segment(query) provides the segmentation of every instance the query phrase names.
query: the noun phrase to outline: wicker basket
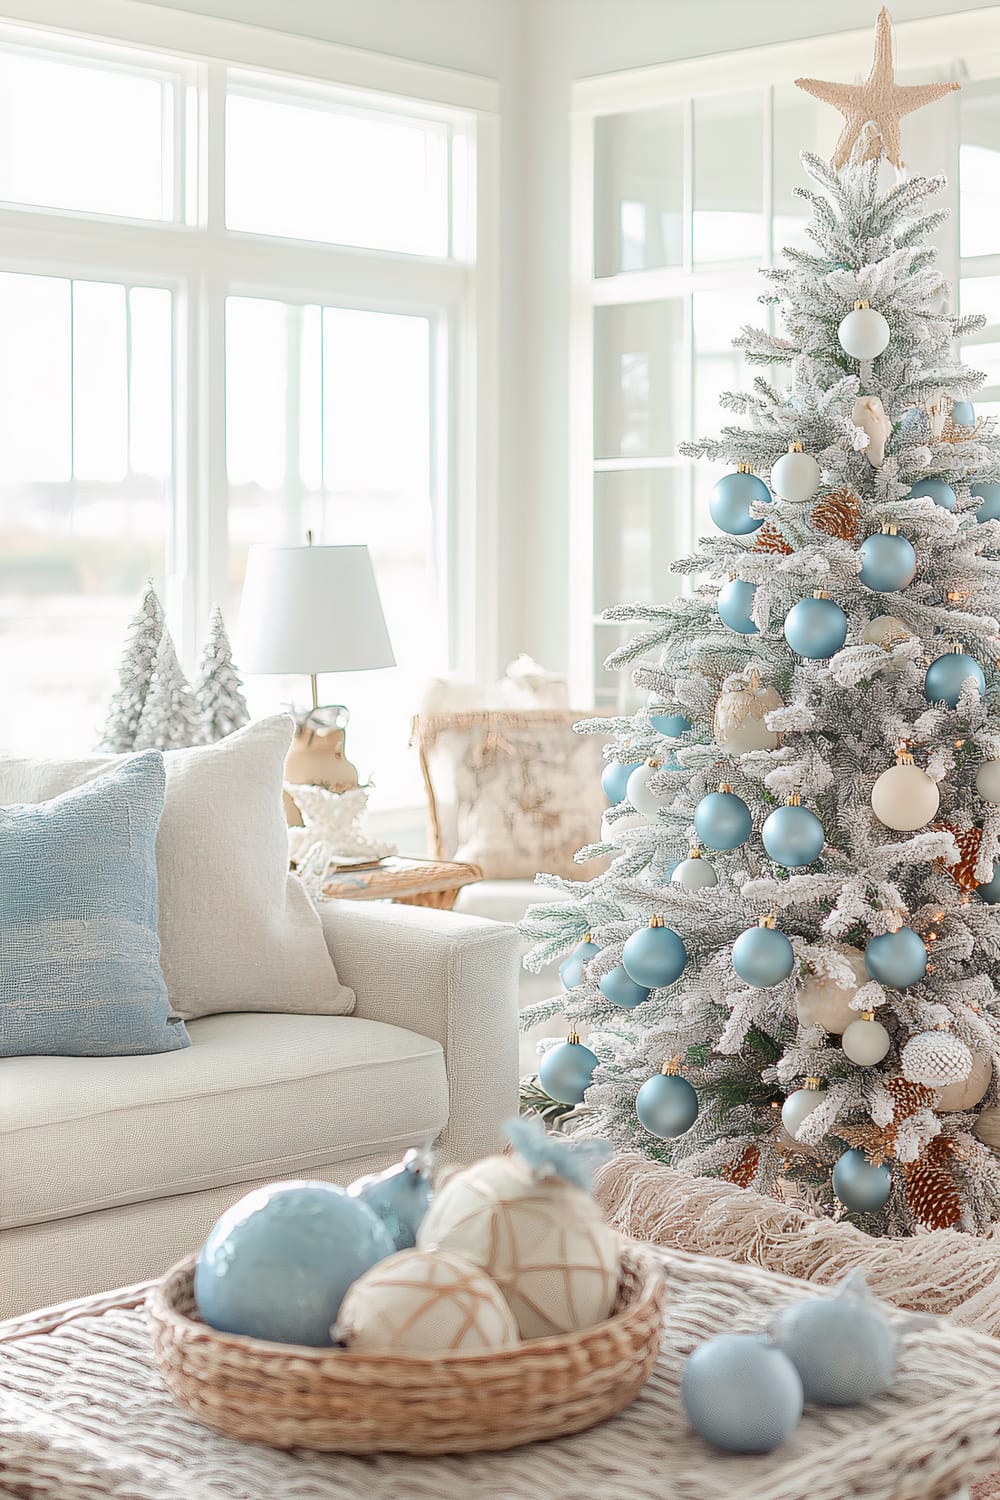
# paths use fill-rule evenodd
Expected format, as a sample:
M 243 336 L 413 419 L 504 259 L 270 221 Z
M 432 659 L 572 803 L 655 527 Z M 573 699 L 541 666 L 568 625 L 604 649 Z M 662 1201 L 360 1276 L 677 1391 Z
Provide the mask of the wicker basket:
M 504 1449 L 581 1430 L 621 1411 L 633 1400 L 651 1372 L 658 1350 L 666 1289 L 661 1265 L 630 1242 L 624 1250 L 618 1301 L 611 1319 L 578 1333 L 529 1341 L 505 1350 L 418 1357 L 290 1346 L 220 1333 L 198 1322 L 193 1295 L 194 1257 L 177 1264 L 150 1292 L 147 1303 L 156 1358 L 165 1382 L 179 1403 L 202 1422 L 226 1434 L 283 1448 L 302 1446 L 317 1450 L 369 1454 L 386 1450 L 420 1455 Z

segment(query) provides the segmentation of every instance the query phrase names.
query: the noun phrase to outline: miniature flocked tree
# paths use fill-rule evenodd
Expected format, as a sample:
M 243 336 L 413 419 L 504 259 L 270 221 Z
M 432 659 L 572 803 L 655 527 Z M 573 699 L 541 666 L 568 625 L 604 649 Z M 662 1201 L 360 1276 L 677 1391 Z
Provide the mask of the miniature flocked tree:
M 152 679 L 157 653 L 165 626 L 163 611 L 151 578 L 149 579 L 139 608 L 129 625 L 119 669 L 119 684 L 110 701 L 99 748 L 115 752 L 127 751 L 133 748 L 140 718 Z
M 206 741 L 215 742 L 249 722 L 249 711 L 241 689 L 242 684 L 234 665 L 231 646 L 220 609 L 217 604 L 211 611 L 208 637 L 204 646 L 194 693 Z
M 188 747 L 206 742 L 204 732 L 192 689 L 185 676 L 169 633 L 164 630 L 157 656 L 152 679 L 136 732 L 133 748 L 137 750 L 156 748 L 165 750 Z
M 766 272 L 782 333 L 745 329 L 735 341 L 750 360 L 782 372 L 722 401 L 737 420 L 719 438 L 683 450 L 733 468 L 714 488 L 710 509 L 720 531 L 674 567 L 695 579 L 694 592 L 667 605 L 615 607 L 605 617 L 642 628 L 610 661 L 650 695 L 643 710 L 581 727 L 608 736 L 605 784 L 611 803 L 599 843 L 580 853 L 612 859 L 606 874 L 584 884 L 542 877 L 576 899 L 533 907 L 526 922 L 537 968 L 563 952 L 564 996 L 525 1013 L 526 1026 L 566 1012 L 571 1037 L 544 1050 L 539 1079 L 551 1096 L 588 1107 L 581 1127 L 683 1168 L 782 1194 L 888 1234 L 955 1225 L 977 1232 L 1000 1217 L 1000 1117 L 993 1066 L 1000 1042 L 1000 660 L 1000 441 L 993 420 L 978 421 L 968 399 L 983 378 L 960 364 L 954 342 L 981 322 L 945 313 L 947 293 L 927 240 L 943 218 L 926 205 L 942 184 L 899 171 L 898 117 L 950 86 L 903 92 L 893 83 L 888 17 L 882 12 L 874 73 L 859 89 L 810 84 L 849 118 L 832 166 L 807 155 L 812 246 Z M 572 1034 L 579 1022 L 591 1027 L 585 1046 Z

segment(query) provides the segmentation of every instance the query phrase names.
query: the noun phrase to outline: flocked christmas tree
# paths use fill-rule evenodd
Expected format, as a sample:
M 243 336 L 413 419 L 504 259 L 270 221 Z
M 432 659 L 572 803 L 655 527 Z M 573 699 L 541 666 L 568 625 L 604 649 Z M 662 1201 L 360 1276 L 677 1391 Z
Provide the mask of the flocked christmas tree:
M 152 679 L 157 654 L 165 628 L 164 615 L 151 578 L 149 579 L 139 608 L 129 625 L 119 669 L 119 683 L 109 704 L 107 717 L 99 748 L 115 752 L 127 751 L 133 748 L 140 719 Z
M 848 117 L 832 166 L 805 155 L 813 246 L 765 272 L 783 333 L 744 329 L 734 341 L 750 360 L 783 373 L 723 399 L 734 425 L 682 451 L 732 467 L 714 488 L 710 509 L 720 531 L 674 567 L 696 580 L 693 592 L 667 605 L 615 607 L 604 618 L 642 628 L 610 661 L 650 696 L 637 714 L 588 722 L 583 731 L 611 736 L 604 779 L 610 802 L 599 843 L 580 853 L 612 859 L 606 874 L 583 884 L 541 877 L 575 899 L 531 908 L 532 967 L 563 954 L 564 996 L 526 1012 L 526 1026 L 566 1012 L 571 1038 L 544 1051 L 539 1078 L 550 1096 L 588 1107 L 581 1127 L 662 1161 L 853 1216 L 871 1232 L 897 1234 L 954 1225 L 978 1232 L 1000 1217 L 1000 1118 L 993 1059 L 1000 1056 L 1000 625 L 1000 440 L 992 420 L 978 421 L 968 399 L 983 379 L 959 363 L 955 342 L 981 321 L 952 316 L 928 240 L 943 219 L 927 204 L 942 185 L 901 171 L 898 118 L 951 86 L 900 89 L 893 81 L 888 17 L 882 12 L 872 77 L 858 88 L 806 82 Z M 578 1022 L 591 1028 L 585 1046 L 572 1034 Z
M 213 743 L 249 722 L 250 715 L 242 690 L 242 684 L 234 665 L 231 646 L 220 608 L 217 604 L 211 611 L 208 637 L 203 648 L 198 677 L 194 691 L 205 739 Z
M 157 655 L 152 680 L 138 724 L 133 748 L 137 750 L 156 748 L 165 750 L 181 748 L 204 743 L 205 734 L 193 691 L 184 674 L 169 632 L 164 630 Z

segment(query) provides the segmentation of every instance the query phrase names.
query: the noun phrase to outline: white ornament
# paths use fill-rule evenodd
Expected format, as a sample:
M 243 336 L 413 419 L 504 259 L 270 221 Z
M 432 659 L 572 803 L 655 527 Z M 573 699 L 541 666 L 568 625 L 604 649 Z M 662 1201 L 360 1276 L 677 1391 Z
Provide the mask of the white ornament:
M 625 832 L 633 829 L 650 827 L 647 820 L 641 813 L 633 810 L 623 813 L 612 820 L 608 815 L 611 809 L 607 809 L 602 815 L 601 836 L 602 842 L 609 842 L 613 844 L 620 844 L 620 836 Z
M 701 857 L 699 849 L 696 847 L 691 850 L 689 857 L 676 866 L 671 876 L 671 882 L 688 891 L 694 891 L 718 885 L 718 876 L 711 862 Z
M 987 1051 L 974 1048 L 972 1066 L 969 1076 L 961 1082 L 947 1085 L 941 1089 L 935 1108 L 938 1112 L 953 1112 L 971 1109 L 985 1096 L 993 1077 L 993 1056 Z
M 514 1312 L 522 1338 L 536 1338 L 588 1327 L 608 1318 L 615 1303 L 620 1271 L 619 1241 L 590 1194 L 555 1176 L 538 1181 L 521 1157 L 491 1156 L 452 1176 L 437 1193 L 418 1231 L 418 1248 L 439 1247 L 478 1263 L 501 1288 Z
M 865 360 L 874 359 L 884 352 L 890 341 L 891 334 L 888 322 L 882 314 L 865 303 L 859 303 L 841 321 L 838 328 L 838 339 L 843 349 L 853 358 Z
M 875 1021 L 870 1013 L 851 1022 L 842 1035 L 841 1043 L 844 1053 L 851 1061 L 860 1066 L 867 1067 L 873 1066 L 882 1060 L 889 1052 L 891 1045 L 891 1037 L 885 1027 L 879 1022 Z
M 897 831 L 914 831 L 925 826 L 937 813 L 940 802 L 939 788 L 924 771 L 913 763 L 912 755 L 900 754 L 896 765 L 886 770 L 877 779 L 871 791 L 871 805 L 876 816 L 885 827 Z
M 852 408 L 852 419 L 855 425 L 863 430 L 867 434 L 869 441 L 864 451 L 869 463 L 876 468 L 881 466 L 885 457 L 885 445 L 892 432 L 892 423 L 885 411 L 881 401 L 877 396 L 857 397 Z
M 654 759 L 636 768 L 629 776 L 626 789 L 627 799 L 636 811 L 650 817 L 654 816 L 671 798 L 673 793 L 669 791 L 655 794 L 649 788 L 648 783 L 650 779 L 661 767 L 662 763 Z
M 974 1134 L 995 1153 L 1000 1154 L 1000 1107 L 993 1105 L 981 1111 L 974 1126 Z
M 769 712 L 784 706 L 781 696 L 771 684 L 761 684 L 757 671 L 751 671 L 746 687 L 731 688 L 721 693 L 715 707 L 713 729 L 717 745 L 731 755 L 738 756 L 750 751 L 775 749 L 779 743 L 779 733 L 767 728 L 764 719 Z
M 1000 761 L 983 761 L 977 770 L 976 779 L 977 791 L 984 800 L 991 803 L 1000 803 Z
M 901 1072 L 906 1081 L 940 1089 L 947 1085 L 964 1083 L 972 1070 L 973 1060 L 972 1052 L 965 1043 L 949 1032 L 932 1030 L 910 1037 L 901 1052 Z
M 342 1303 L 335 1331 L 336 1337 L 355 1350 L 426 1354 L 470 1351 L 508 1347 L 520 1341 L 512 1310 L 500 1290 L 479 1266 L 448 1252 L 404 1250 L 378 1263 L 352 1284 Z
M 836 951 L 849 965 L 854 975 L 854 983 L 845 989 L 838 986 L 832 979 L 820 974 L 809 974 L 804 980 L 796 997 L 796 1010 L 799 1022 L 804 1026 L 820 1026 L 830 1034 L 838 1035 L 859 1018 L 859 1012 L 850 1008 L 850 1003 L 858 989 L 869 982 L 863 953 L 858 949 L 839 945 Z
M 812 498 L 820 487 L 822 475 L 818 464 L 812 455 L 801 451 L 801 445 L 792 445 L 787 453 L 777 460 L 771 471 L 771 489 L 782 498 L 792 502 L 805 502 Z
M 906 640 L 913 638 L 913 633 L 898 617 L 888 616 L 878 616 L 865 626 L 862 633 L 862 639 L 865 643 L 882 645 L 888 649 Z
M 805 1086 L 795 1091 L 786 1098 L 781 1109 L 782 1126 L 793 1139 L 799 1127 L 805 1119 L 827 1096 L 827 1091 L 819 1087 L 819 1079 L 811 1078 L 806 1080 Z

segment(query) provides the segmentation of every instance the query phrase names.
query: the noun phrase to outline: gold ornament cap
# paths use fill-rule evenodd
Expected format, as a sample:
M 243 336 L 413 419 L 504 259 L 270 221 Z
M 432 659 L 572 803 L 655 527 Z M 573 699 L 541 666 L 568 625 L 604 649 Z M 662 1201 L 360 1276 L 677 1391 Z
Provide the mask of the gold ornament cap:
M 883 522 L 880 531 L 880 535 L 896 536 L 898 533 L 898 525 L 888 522 Z
M 822 1084 L 822 1079 L 815 1075 L 808 1075 L 804 1081 L 803 1087 L 808 1090 L 812 1091 L 819 1090 Z
M 744 460 L 738 462 L 736 472 L 742 474 L 753 474 L 753 468 L 751 464 Z
M 857 311 L 869 309 L 871 305 L 869 299 L 862 298 L 854 300 L 854 310 Z
M 665 1060 L 661 1068 L 661 1074 L 667 1076 L 674 1076 L 679 1074 L 680 1070 L 680 1059 L 679 1055 L 675 1055 Z
M 868 1011 L 861 1013 L 859 1019 L 866 1022 L 873 1022 L 875 1019 L 875 1015 L 873 1011 Z
M 786 797 L 785 802 L 785 806 L 796 807 L 801 806 L 801 796 L 798 792 L 793 792 Z
M 777 921 L 776 913 L 771 912 L 759 917 L 758 926 L 769 930 L 775 930 Z
M 790 441 L 786 450 L 790 453 L 801 453 L 804 451 L 802 442 L 798 440 Z
M 649 928 L 654 929 L 660 929 L 665 927 L 665 920 L 661 914 L 654 914 L 649 921 Z
M 699 860 L 701 856 L 700 848 L 697 844 L 689 848 L 688 858 L 694 860 Z
M 580 1042 L 580 1035 L 575 1029 L 571 1029 L 568 1033 L 566 1039 L 567 1044 L 574 1045 L 578 1045 Z
M 817 599 L 829 599 L 831 596 L 828 590 L 816 589 L 812 591 L 812 598 Z
M 907 742 L 902 741 L 897 745 L 895 753 L 897 766 L 905 766 L 914 764 L 914 758 L 909 749 Z
M 723 781 L 718 784 L 717 790 L 721 793 L 725 793 L 732 794 L 732 789 L 731 785 Z

